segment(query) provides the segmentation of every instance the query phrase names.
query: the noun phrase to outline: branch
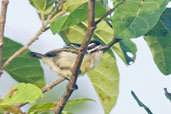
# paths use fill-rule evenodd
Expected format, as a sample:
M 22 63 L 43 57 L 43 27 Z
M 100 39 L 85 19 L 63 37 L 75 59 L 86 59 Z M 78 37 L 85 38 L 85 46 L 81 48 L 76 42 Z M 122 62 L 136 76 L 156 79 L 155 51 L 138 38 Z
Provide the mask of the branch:
M 85 53 L 89 42 L 94 31 L 96 27 L 95 28 L 95 23 L 94 19 L 95 15 L 95 0 L 88 0 L 88 28 L 85 35 L 84 39 L 80 48 L 78 51 L 78 55 L 75 62 L 74 66 L 72 70 L 72 75 L 68 84 L 65 92 L 64 93 L 63 97 L 60 99 L 56 109 L 55 114 L 61 114 L 62 111 L 66 103 L 74 90 L 74 89 L 77 79 L 80 69 L 81 64 Z
M 115 7 L 111 9 L 107 12 L 105 12 L 107 13 L 103 15 L 105 16 L 103 16 L 95 22 L 96 25 L 109 15 L 113 13 L 115 9 L 125 2 L 127 0 L 122 0 L 122 1 L 118 3 Z
M 58 84 L 64 81 L 65 79 L 66 81 L 66 78 L 62 77 L 58 79 L 49 84 L 42 88 L 42 92 L 44 93 L 50 90 Z
M 63 77 L 60 78 L 54 81 L 42 88 L 42 92 L 45 93 L 50 90 L 57 85 L 67 79 Z M 18 104 L 17 107 L 19 107 L 19 108 L 29 103 L 24 103 L 22 104 Z
M 6 16 L 7 8 L 9 1 L 7 0 L 2 0 L 1 12 L 0 21 L 0 76 L 2 73 L 2 53 L 3 41 L 4 31 Z
M 6 67 L 11 61 L 19 55 L 25 50 L 34 42 L 37 40 L 38 40 L 39 36 L 43 33 L 47 25 L 46 23 L 45 25 L 41 27 L 41 28 L 37 33 L 27 44 L 28 45 L 26 45 L 17 51 L 10 57 L 8 59 L 2 66 L 2 68 Z
M 123 39 L 119 39 L 114 37 L 112 40 L 113 41 L 110 41 L 108 45 L 104 46 L 101 48 L 99 49 L 105 51 L 106 51 L 110 48 L 115 44 L 122 40 Z
M 8 59 L 2 66 L 2 69 L 7 66 L 10 62 L 24 51 L 33 43 L 37 40 L 38 40 L 39 36 L 46 30 L 47 25 L 54 21 L 56 18 L 64 14 L 66 12 L 62 11 L 58 13 L 51 19 L 47 20 L 48 21 L 44 24 L 42 26 L 35 36 L 23 47 L 17 51 L 10 57 Z

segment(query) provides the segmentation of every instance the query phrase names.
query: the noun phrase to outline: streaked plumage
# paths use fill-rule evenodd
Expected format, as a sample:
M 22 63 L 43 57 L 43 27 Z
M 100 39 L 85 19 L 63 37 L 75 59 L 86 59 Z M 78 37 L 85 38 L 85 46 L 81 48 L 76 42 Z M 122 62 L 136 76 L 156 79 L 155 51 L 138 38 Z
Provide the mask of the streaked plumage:
M 69 44 L 63 48 L 50 51 L 45 54 L 44 55 L 39 53 L 33 52 L 30 53 L 31 56 L 34 57 L 41 59 L 43 62 L 51 68 L 53 72 L 60 76 L 66 77 L 70 77 L 72 73 L 71 74 L 71 70 L 75 62 L 77 55 L 78 49 L 80 48 L 80 44 L 71 43 Z M 100 50 L 100 46 L 101 48 L 102 46 L 99 41 L 92 40 L 89 44 L 80 69 L 81 70 L 81 74 L 83 74 L 96 67 L 103 53 L 104 52 Z

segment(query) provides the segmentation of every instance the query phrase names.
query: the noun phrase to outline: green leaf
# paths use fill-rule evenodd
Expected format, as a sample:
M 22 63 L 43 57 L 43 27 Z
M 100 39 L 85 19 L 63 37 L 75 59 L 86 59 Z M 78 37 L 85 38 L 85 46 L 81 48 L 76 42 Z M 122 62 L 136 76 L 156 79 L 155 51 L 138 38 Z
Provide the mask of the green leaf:
M 73 11 L 68 15 L 57 18 L 50 26 L 50 28 L 53 34 L 55 34 L 63 30 L 64 30 L 73 25 L 79 24 L 79 23 L 88 19 L 88 3 L 86 2 L 83 3 L 85 4 L 82 4 Z M 96 6 L 95 11 L 96 11 L 95 16 L 96 17 L 98 18 L 104 15 L 106 11 L 104 7 L 100 4 L 102 3 L 96 2 Z
M 136 45 L 132 42 L 129 40 L 125 40 L 120 43 L 115 44 L 111 49 L 115 51 L 121 58 L 126 64 L 128 64 L 133 61 L 135 60 L 136 56 Z M 87 24 L 85 23 L 77 25 L 76 25 L 69 28 L 64 31 L 60 32 L 60 34 L 64 40 L 64 41 L 68 43 L 69 42 L 71 42 L 80 43 L 80 39 L 82 39 L 84 35 L 87 28 L 86 29 Z M 94 36 L 93 34 L 94 39 L 102 40 L 101 41 L 105 44 L 107 44 L 112 40 L 113 36 L 113 32 L 112 28 L 111 28 L 106 24 L 107 23 L 102 21 L 102 22 L 97 25 L 97 29 L 94 32 Z M 128 52 L 130 52 L 133 56 L 134 57 L 129 57 L 127 53 Z M 124 50 L 125 49 L 127 50 Z
M 49 103 L 41 104 L 36 104 L 31 107 L 28 112 L 28 114 L 38 114 L 42 112 L 45 112 L 55 110 L 57 103 L 55 102 L 50 103 L 49 101 Z M 94 100 L 87 98 L 81 98 L 77 99 L 69 100 L 67 103 L 67 105 L 69 105 L 80 102 L 90 101 L 94 101 Z M 71 114 L 71 113 L 64 111 L 61 113 L 67 114 Z
M 113 24 L 115 35 L 115 37 L 123 39 L 126 39 L 138 37 L 145 34 L 146 33 L 155 26 L 158 21 L 160 17 L 160 16 L 165 9 L 167 4 L 168 4 L 169 0 L 126 0 L 125 2 L 118 7 L 116 9 L 113 18 Z M 115 5 L 122 0 L 116 0 Z
M 111 51 L 108 51 L 106 54 L 105 52 L 101 59 L 99 64 L 95 70 L 89 72 L 88 74 L 99 97 L 105 111 L 105 114 L 107 114 L 111 111 L 115 104 L 117 100 L 119 89 L 119 75 L 117 67 L 115 58 Z
M 62 111 L 62 114 L 75 114 L 67 111 Z
M 44 79 L 44 75 L 43 70 L 40 64 L 39 60 L 33 58 L 29 56 L 30 51 L 29 50 L 25 50 L 23 53 L 18 56 L 6 67 L 5 66 L 5 71 L 7 71 L 16 81 L 20 82 L 31 83 L 35 84 L 40 87 L 43 87 L 45 84 Z M 24 46 L 14 41 L 7 38 L 4 38 L 3 54 L 2 59 L 3 63 L 18 50 Z
M 47 14 L 52 10 L 53 6 L 53 0 L 29 0 L 30 2 L 33 6 L 34 7 L 39 11 L 45 14 Z
M 136 46 L 132 41 L 125 39 L 121 41 L 113 46 L 112 47 L 111 49 L 115 51 L 121 58 L 125 63 L 129 65 L 129 63 L 133 61 L 133 63 L 136 58 L 136 50 L 137 52 Z M 114 36 L 113 35 L 114 33 L 111 27 L 104 21 L 100 22 L 97 26 L 97 27 L 94 32 L 94 36 L 96 39 L 100 39 L 102 41 L 106 44 L 107 44 L 112 40 Z M 130 57 L 128 54 L 128 52 L 132 54 L 134 56 Z
M 76 103 L 88 101 L 95 101 L 93 99 L 87 98 L 80 98 L 76 99 L 70 100 L 67 102 L 67 105 L 70 105 Z
M 31 107 L 28 112 L 28 114 L 39 114 L 41 112 L 46 112 L 52 110 L 54 110 L 56 108 L 56 104 L 54 103 L 46 103 L 44 104 L 36 104 Z
M 5 112 L 9 112 L 13 114 L 23 114 L 21 110 L 20 111 L 19 107 L 15 106 L 10 106 L 6 107 L 0 108 L 0 112 Z M 0 114 L 1 114 L 2 113 L 0 113 Z
M 135 43 L 134 43 L 130 40 L 122 40 L 119 42 L 120 46 L 120 47 L 124 55 L 124 59 L 125 58 L 128 65 L 132 62 L 134 62 L 136 58 L 136 54 L 137 50 Z M 128 53 L 132 54 L 132 56 L 127 54 L 130 54 Z
M 88 74 L 93 84 L 100 99 L 106 114 L 107 114 L 110 112 L 114 105 L 115 105 L 118 94 L 119 84 L 119 75 L 118 70 L 116 65 L 116 61 L 114 56 L 112 52 L 111 51 L 104 53 L 97 68 L 89 72 Z M 85 29 L 84 31 L 85 26 L 81 24 L 78 24 L 81 26 L 73 26 L 69 28 L 64 31 L 60 32 L 60 34 L 66 43 L 71 42 L 80 43 L 82 40 L 85 34 Z
M 66 12 L 71 12 L 76 9 L 76 8 L 81 6 L 83 4 L 87 2 L 89 0 L 66 0 L 64 6 L 63 5 L 63 10 L 68 11 Z
M 11 89 L 3 100 L 4 101 L 0 102 L 0 107 L 6 107 L 17 104 L 22 103 L 32 103 L 36 102 L 39 98 L 43 97 L 43 95 L 41 89 L 40 89 L 36 86 L 32 84 L 28 83 L 29 84 L 21 83 L 15 86 Z
M 171 102 L 171 93 L 168 92 L 166 87 L 165 89 L 164 87 L 165 95 Z
M 149 108 L 140 101 L 133 91 L 131 91 L 131 93 L 134 98 L 140 107 L 142 107 L 146 110 L 148 114 L 153 114 Z
M 160 70 L 163 74 L 167 75 L 171 74 L 171 42 L 171 13 L 171 8 L 169 8 L 165 10 L 165 11 L 162 15 L 159 21 L 155 27 L 144 36 L 145 40 L 149 46 L 151 50 L 154 60 Z

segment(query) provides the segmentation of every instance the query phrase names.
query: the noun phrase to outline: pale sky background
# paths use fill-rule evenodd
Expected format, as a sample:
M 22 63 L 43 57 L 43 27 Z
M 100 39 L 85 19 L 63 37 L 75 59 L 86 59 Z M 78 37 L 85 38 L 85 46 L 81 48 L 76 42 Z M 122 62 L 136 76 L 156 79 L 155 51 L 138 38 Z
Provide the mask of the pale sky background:
M 110 114 L 146 114 L 146 111 L 142 108 L 140 108 L 134 99 L 131 95 L 131 90 L 133 90 L 143 103 L 149 107 L 154 114 L 171 114 L 171 102 L 165 97 L 163 89 L 166 87 L 171 92 L 171 76 L 165 76 L 160 72 L 155 64 L 153 59 L 149 48 L 143 38 L 139 38 L 137 39 L 133 39 L 137 46 L 138 51 L 137 52 L 137 56 L 136 60 L 134 64 L 127 67 L 117 55 L 116 57 L 119 70 L 120 74 L 120 90 L 118 100 L 116 105 Z M 32 38 L 39 29 L 41 27 L 41 23 L 37 14 L 34 8 L 29 4 L 28 0 L 9 0 L 10 4 L 9 2 L 7 17 L 5 31 L 5 36 L 6 36 L 20 43 L 25 44 Z M 92 85 L 88 77 L 84 76 L 79 78 L 77 84 L 78 82 L 79 89 L 73 93 L 72 98 L 78 98 L 87 97 L 96 100 L 96 102 L 88 102 L 83 105 L 79 106 L 79 109 L 74 109 L 72 112 L 75 114 L 104 114 L 102 107 L 100 103 Z M 61 38 L 57 35 L 53 36 L 51 32 L 47 31 L 40 36 L 39 40 L 34 43 L 30 48 L 31 50 L 39 52 L 44 53 L 50 50 L 63 47 L 64 43 Z M 18 83 L 10 77 L 5 71 L 0 80 L 0 95 L 2 98 L 13 85 Z M 58 97 L 64 93 L 60 90 L 64 91 L 66 83 L 62 83 L 46 94 L 45 95 L 44 100 L 51 101 L 55 99 L 60 98 Z M 58 78 L 48 67 L 42 64 L 43 68 L 44 68 L 45 72 L 46 83 L 50 83 L 52 81 L 56 78 Z M 41 103 L 43 100 L 40 100 Z

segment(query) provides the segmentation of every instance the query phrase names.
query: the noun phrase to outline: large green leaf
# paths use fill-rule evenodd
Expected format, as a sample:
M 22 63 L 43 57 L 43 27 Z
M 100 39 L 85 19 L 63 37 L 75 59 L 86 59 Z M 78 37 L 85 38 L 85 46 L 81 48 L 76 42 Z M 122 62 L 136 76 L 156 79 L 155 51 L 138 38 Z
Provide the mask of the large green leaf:
M 69 15 L 63 16 L 58 18 L 51 24 L 50 28 L 53 34 L 55 34 L 63 30 L 64 30 L 69 27 L 73 25 L 79 24 L 79 23 L 88 19 L 88 3 L 86 2 L 82 2 L 85 4 L 82 4 L 71 12 L 70 13 Z M 96 2 L 96 6 L 95 11 L 96 11 L 95 13 L 95 17 L 100 18 L 98 17 L 102 17 L 105 13 L 106 11 L 105 9 L 101 4 L 100 2 Z
M 45 84 L 44 79 L 44 75 L 43 70 L 40 64 L 39 60 L 33 58 L 29 56 L 30 51 L 29 50 L 25 50 L 23 53 L 18 56 L 6 67 L 5 66 L 5 71 L 6 71 L 16 80 L 20 82 L 32 83 L 38 85 L 36 86 L 43 87 Z M 14 41 L 7 38 L 4 38 L 3 54 L 2 59 L 3 63 L 12 55 L 19 49 L 23 46 L 22 45 Z
M 30 84 L 21 83 L 17 85 L 12 88 L 5 97 L 1 103 L 0 101 L 0 112 L 6 111 L 10 112 L 14 114 L 22 114 L 21 110 L 16 106 L 15 106 L 16 104 L 29 103 L 33 103 L 37 101 L 37 99 L 41 98 L 43 95 L 42 91 L 37 86 Z
M 150 47 L 154 60 L 160 70 L 163 74 L 167 75 L 171 74 L 171 8 L 167 9 L 166 10 L 162 15 L 159 21 L 155 27 L 145 35 L 145 40 Z
M 145 34 L 146 33 L 155 26 L 155 25 L 158 21 L 160 17 L 160 16 L 165 9 L 167 4 L 168 4 L 169 0 L 127 0 L 117 8 L 116 9 L 113 18 L 113 23 L 115 35 L 118 38 L 125 39 L 138 37 Z M 114 5 L 116 5 L 120 0 L 115 0 Z
M 29 0 L 30 2 L 33 6 L 34 7 L 39 11 L 43 13 L 47 14 L 52 10 L 53 6 L 53 0 Z
M 28 83 L 29 84 L 21 83 L 19 84 L 18 84 L 11 89 L 3 100 L 4 101 L 0 102 L 0 106 L 8 106 L 20 103 L 32 103 L 36 102 L 37 99 L 42 97 L 43 95 L 42 91 L 36 86 L 32 84 Z
M 117 100 L 119 89 L 119 75 L 117 67 L 115 58 L 112 52 L 107 52 L 109 53 L 105 53 L 102 57 L 99 64 L 95 70 L 89 72 L 88 74 L 98 95 L 100 99 L 102 104 L 105 111 L 105 114 L 109 114 L 110 110 L 111 111 L 115 104 Z
M 94 70 L 88 73 L 89 76 L 93 84 L 100 99 L 106 114 L 110 112 L 113 106 L 115 105 L 118 94 L 119 84 L 119 75 L 118 70 L 116 65 L 116 61 L 114 56 L 112 52 L 110 50 L 103 55 L 97 68 Z M 81 26 L 73 26 L 69 28 L 64 31 L 60 32 L 60 34 L 66 43 L 70 42 L 81 43 L 82 40 L 85 34 L 85 26 L 81 24 L 79 25 Z
M 0 102 L 0 111 L 4 111 L 6 110 L 12 112 L 18 112 L 19 114 L 20 110 L 15 106 L 14 105 L 22 103 L 33 103 L 37 101 L 37 100 L 43 96 L 43 94 L 41 90 L 41 88 L 40 90 L 37 86 L 27 83 L 29 84 L 21 83 L 15 86 L 11 89 L 3 100 L 4 101 Z

